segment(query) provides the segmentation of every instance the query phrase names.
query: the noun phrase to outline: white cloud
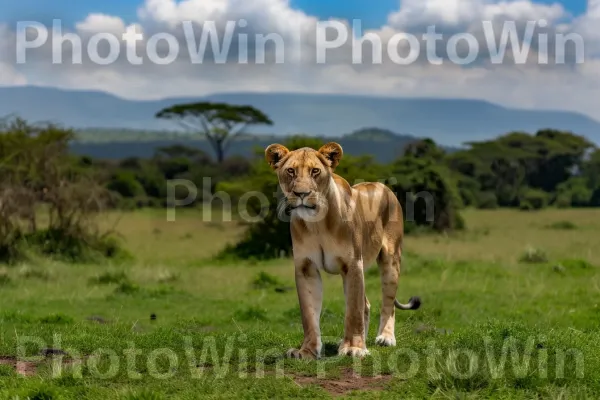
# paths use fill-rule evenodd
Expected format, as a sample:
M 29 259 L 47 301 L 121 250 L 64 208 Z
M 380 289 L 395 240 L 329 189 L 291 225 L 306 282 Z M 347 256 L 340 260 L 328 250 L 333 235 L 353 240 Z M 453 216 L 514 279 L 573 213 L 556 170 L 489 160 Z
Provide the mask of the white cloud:
M 561 66 L 519 65 L 510 64 L 494 65 L 484 59 L 476 65 L 462 67 L 447 61 L 441 67 L 424 63 L 405 66 L 385 62 L 381 65 L 352 65 L 350 41 L 340 50 L 332 54 L 327 65 L 317 65 L 308 61 L 315 58 L 314 33 L 318 19 L 292 7 L 288 0 L 146 0 L 138 11 L 139 22 L 128 26 L 121 18 L 93 13 L 76 26 L 81 33 L 110 32 L 118 35 L 135 26 L 138 32 L 144 31 L 146 41 L 153 32 L 170 32 L 181 38 L 180 23 L 190 19 L 199 24 L 212 19 L 218 24 L 245 19 L 248 23 L 248 30 L 255 33 L 280 33 L 288 46 L 295 41 L 299 32 L 303 35 L 303 64 L 293 63 L 288 57 L 284 65 L 193 64 L 184 55 L 168 66 L 151 65 L 147 62 L 140 66 L 127 65 L 124 55 L 116 63 L 106 66 L 87 64 L 83 66 L 53 65 L 41 62 L 29 65 L 26 72 L 1 73 L 13 81 L 23 81 L 25 75 L 30 83 L 70 88 L 105 90 L 127 98 L 155 98 L 177 96 L 198 96 L 218 92 L 245 91 L 269 91 L 326 92 L 438 97 L 478 98 L 518 107 L 559 109 L 584 112 L 600 119 L 596 101 L 600 94 L 600 60 L 589 59 L 584 65 Z M 584 32 L 588 40 L 587 46 L 600 45 L 600 34 L 595 27 L 600 26 L 600 0 L 592 0 L 587 14 L 571 21 L 561 5 L 546 5 L 528 1 L 454 0 L 402 0 L 398 11 L 390 15 L 388 24 L 372 31 L 381 37 L 384 44 L 394 35 L 404 31 L 422 34 L 428 25 L 435 24 L 452 32 L 477 32 L 476 26 L 483 20 L 534 20 L 545 19 L 562 31 Z M 187 53 L 187 45 L 182 42 L 180 52 Z M 364 46 L 365 56 L 371 53 L 371 46 Z M 137 48 L 146 47 L 143 40 Z M 286 46 L 286 55 L 290 56 L 290 49 Z M 532 52 L 532 60 L 538 53 Z
M 210 21 L 221 23 L 243 19 L 247 21 L 250 26 L 260 26 L 262 30 L 269 32 L 277 32 L 283 35 L 314 25 L 317 19 L 291 7 L 288 0 L 186 0 L 178 2 L 174 0 L 146 0 L 144 5 L 137 11 L 141 21 L 152 24 L 164 24 L 173 29 L 183 21 L 193 21 L 199 23 Z
M 506 20 L 514 20 L 518 21 L 527 20 L 536 20 L 544 19 L 550 22 L 558 20 L 566 15 L 564 8 L 559 4 L 546 5 L 534 3 L 527 0 L 505 1 L 475 0 L 402 0 L 399 10 L 390 15 L 388 21 L 390 25 L 396 28 L 403 29 L 433 24 L 438 25 L 454 27 L 466 26 L 483 21 Z
M 126 28 L 124 21 L 121 18 L 107 15 L 94 13 L 87 16 L 85 20 L 76 24 L 76 27 L 79 32 L 88 34 L 103 33 L 120 34 L 124 32 Z
M 600 0 L 588 0 L 588 6 L 586 14 L 576 19 L 574 23 L 574 30 L 582 34 L 586 39 L 586 46 L 589 54 L 597 56 L 600 56 Z
M 0 24 L 0 85 L 23 85 L 27 83 L 27 79 L 22 73 L 18 72 L 12 64 L 9 54 L 14 54 L 12 50 L 11 43 L 15 37 L 13 31 L 12 33 L 7 25 Z
M 27 84 L 27 78 L 22 74 L 16 71 L 14 67 L 6 63 L 0 63 L 0 85 L 11 86 L 18 86 Z

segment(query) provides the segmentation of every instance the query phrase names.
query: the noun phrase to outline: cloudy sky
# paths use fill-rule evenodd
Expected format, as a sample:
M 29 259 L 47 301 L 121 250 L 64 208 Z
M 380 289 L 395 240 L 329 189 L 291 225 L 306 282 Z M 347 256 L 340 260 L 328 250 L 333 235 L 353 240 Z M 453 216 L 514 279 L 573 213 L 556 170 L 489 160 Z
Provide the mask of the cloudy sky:
M 0 4 L 0 85 L 39 85 L 66 88 L 103 90 L 123 97 L 140 99 L 173 96 L 195 96 L 218 92 L 251 91 L 350 93 L 373 95 L 478 98 L 514 107 L 579 111 L 600 120 L 600 0 L 368 0 L 89 0 L 76 2 L 72 0 L 10 0 Z M 230 48 L 220 64 L 209 46 L 201 63 L 190 54 L 190 48 L 196 52 L 212 21 L 221 44 L 232 26 Z M 493 59 L 494 48 L 509 36 L 514 23 L 517 46 L 530 45 L 528 52 L 520 54 L 508 45 L 505 56 Z M 257 48 L 256 38 L 275 34 L 282 42 L 283 52 L 275 40 Z M 432 29 L 441 36 L 430 53 L 425 42 Z M 117 55 L 112 60 L 108 39 L 97 39 L 108 35 L 118 39 Z M 376 38 L 382 45 L 355 45 L 362 37 Z M 92 41 L 100 59 L 112 61 L 104 65 L 96 62 L 89 49 Z M 140 35 L 134 45 L 121 39 L 124 33 Z M 60 36 L 80 39 L 81 49 L 68 40 L 61 42 Z M 36 39 L 43 40 L 42 26 L 49 32 L 44 43 L 35 44 Z M 53 30 L 53 20 L 60 20 L 60 32 Z M 326 23 L 332 25 L 323 37 L 319 35 Z M 22 29 L 26 21 L 34 22 L 36 27 Z M 326 56 L 320 64 L 316 61 L 320 51 Z M 129 51 L 142 61 L 133 63 Z M 152 59 L 167 60 L 161 66 Z M 362 30 L 351 31 L 359 22 Z M 153 59 L 148 48 L 156 48 Z M 325 49 L 327 40 L 334 49 Z

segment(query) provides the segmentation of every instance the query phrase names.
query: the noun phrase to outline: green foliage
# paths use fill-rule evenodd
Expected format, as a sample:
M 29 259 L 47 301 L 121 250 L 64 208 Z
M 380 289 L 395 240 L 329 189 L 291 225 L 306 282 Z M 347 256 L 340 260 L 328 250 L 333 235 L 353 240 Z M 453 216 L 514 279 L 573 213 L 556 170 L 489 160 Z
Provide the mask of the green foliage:
M 589 206 L 593 193 L 592 189 L 588 188 L 588 183 L 584 177 L 573 177 L 558 185 L 556 195 L 556 202 L 559 207 L 585 207 Z
M 425 158 L 435 160 L 440 160 L 445 156 L 445 152 L 440 148 L 437 145 L 432 139 L 428 138 L 425 139 L 417 140 L 407 145 L 404 151 L 404 156 L 418 158 Z
M 124 197 L 130 197 L 128 198 L 145 196 L 146 194 L 142 185 L 136 178 L 136 177 L 132 172 L 128 171 L 118 171 L 111 179 L 107 186 L 108 189 L 117 193 Z
M 233 140 L 235 140 L 246 127 L 254 125 L 270 125 L 274 124 L 263 112 L 251 106 L 242 106 L 223 103 L 199 102 L 200 103 L 179 104 L 163 109 L 156 114 L 157 118 L 176 121 L 195 132 L 203 134 L 212 146 L 216 154 L 217 161 L 220 165 L 225 160 L 225 153 Z
M 417 145 L 407 149 L 407 153 L 392 165 L 392 174 L 395 180 L 390 185 L 403 207 L 405 220 L 413 223 L 417 226 L 425 226 L 439 232 L 444 231 L 460 230 L 464 228 L 464 222 L 460 215 L 459 210 L 463 206 L 459 191 L 450 171 L 446 166 L 438 162 L 440 151 L 429 140 L 423 146 Z
M 75 263 L 83 263 L 98 262 L 104 259 L 120 260 L 123 261 L 132 259 L 132 255 L 122 248 L 120 242 L 111 236 L 99 235 L 83 231 L 55 229 L 50 229 L 40 230 L 24 236 L 23 243 L 26 243 L 26 247 L 41 255 L 58 260 Z
M 578 259 L 568 259 L 560 262 L 560 264 L 568 270 L 591 270 L 595 268 L 591 263 L 586 260 Z
M 483 209 L 496 209 L 498 206 L 498 202 L 497 197 L 495 193 L 491 191 L 487 191 L 485 192 L 481 192 L 477 193 L 476 203 L 475 203 L 478 208 Z
M 531 204 L 522 197 L 528 197 L 529 188 L 557 196 L 555 204 L 563 206 L 570 203 L 585 204 L 589 201 L 585 186 L 589 184 L 590 178 L 583 179 L 587 183 L 578 182 L 576 187 L 560 186 L 571 178 L 576 170 L 588 171 L 591 177 L 595 170 L 586 160 L 586 154 L 595 147 L 586 139 L 571 133 L 552 130 L 542 130 L 533 135 L 521 132 L 513 132 L 492 140 L 470 143 L 470 149 L 454 153 L 447 157 L 447 163 L 454 172 L 477 181 L 481 192 L 494 192 L 499 206 L 529 209 L 536 208 L 536 204 Z M 537 192 L 534 202 L 538 202 L 542 196 Z M 550 199 L 542 201 L 547 203 Z M 475 186 L 470 184 L 470 189 Z
M 60 397 L 57 393 L 55 389 L 45 387 L 47 388 L 40 388 L 33 390 L 28 394 L 27 399 L 32 400 L 55 400 L 60 399 Z
M 534 248 L 529 246 L 521 256 L 519 260 L 521 263 L 532 264 L 542 264 L 548 262 L 548 258 L 546 254 L 543 250 Z
M 587 182 L 589 188 L 593 190 L 600 188 L 600 149 L 597 149 L 590 154 L 588 159 L 582 164 L 582 172 L 581 174 Z
M 32 125 L 23 120 L 18 118 L 6 120 L 0 127 L 0 262 L 13 263 L 26 258 L 31 251 L 70 261 L 84 261 L 97 258 L 92 256 L 112 257 L 121 254 L 118 243 L 99 231 L 96 217 L 116 202 L 115 198 L 104 186 L 97 171 L 90 167 L 90 162 L 72 157 L 69 153 L 69 143 L 73 138 L 73 132 L 53 125 Z M 40 210 L 44 210 L 49 220 L 42 227 L 39 221 Z
M 13 378 L 17 376 L 15 369 L 13 366 L 9 365 L 0 364 L 0 378 L 6 378 L 13 377 Z
M 162 400 L 165 398 L 164 397 L 156 393 L 149 390 L 142 390 L 142 391 L 135 393 L 129 394 L 122 400 Z
M 253 279 L 252 286 L 256 289 L 266 289 L 275 287 L 281 284 L 278 278 L 263 271 L 262 271 Z
M 90 279 L 89 282 L 90 285 L 101 285 L 118 284 L 129 281 L 128 275 L 124 272 L 120 271 L 121 272 L 106 272 L 96 277 Z
M 526 189 L 520 197 L 519 201 L 519 205 L 520 209 L 525 211 L 530 210 L 539 210 L 544 208 L 548 205 L 549 199 L 549 195 L 545 192 L 541 190 L 531 189 Z
M 590 206 L 595 207 L 600 207 L 600 187 L 596 189 L 595 189 L 590 200 Z
M 548 225 L 547 227 L 548 229 L 561 230 L 574 230 L 578 229 L 577 225 L 570 221 L 558 221 Z
M 268 319 L 266 310 L 259 307 L 252 306 L 235 312 L 234 318 L 240 321 L 267 321 Z
M 141 289 L 138 284 L 137 284 L 127 280 L 120 283 L 115 290 L 116 295 L 117 294 L 130 295 L 138 293 Z
M 12 282 L 12 280 L 7 271 L 3 270 L 0 270 L 0 287 L 10 285 Z
M 58 314 L 53 314 L 40 318 L 40 322 L 44 324 L 60 324 L 58 325 L 67 324 L 72 324 L 75 320 L 71 317 L 63 314 L 57 313 Z

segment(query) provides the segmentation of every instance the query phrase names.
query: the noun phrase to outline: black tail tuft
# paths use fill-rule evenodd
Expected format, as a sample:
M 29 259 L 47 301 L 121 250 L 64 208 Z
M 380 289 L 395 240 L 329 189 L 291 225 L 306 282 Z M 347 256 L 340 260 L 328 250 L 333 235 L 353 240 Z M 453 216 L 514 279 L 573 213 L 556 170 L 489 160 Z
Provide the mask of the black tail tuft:
M 421 300 L 420 297 L 417 296 L 413 296 L 409 301 L 409 303 L 412 304 L 412 310 L 416 310 L 420 308 L 421 304 Z

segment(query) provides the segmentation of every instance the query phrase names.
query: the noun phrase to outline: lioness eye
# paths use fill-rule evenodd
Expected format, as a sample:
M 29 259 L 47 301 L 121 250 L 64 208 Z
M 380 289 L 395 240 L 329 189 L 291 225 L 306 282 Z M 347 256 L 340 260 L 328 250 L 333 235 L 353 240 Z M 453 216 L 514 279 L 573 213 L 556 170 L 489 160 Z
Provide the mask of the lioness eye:
M 313 175 L 314 173 L 315 175 L 320 173 L 320 169 L 316 168 L 315 167 L 312 171 Z
M 292 168 L 290 168 L 286 171 L 290 174 L 293 175 L 295 172 L 296 171 Z

